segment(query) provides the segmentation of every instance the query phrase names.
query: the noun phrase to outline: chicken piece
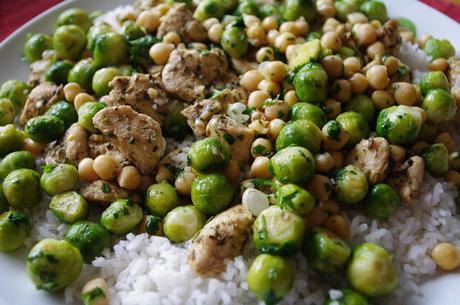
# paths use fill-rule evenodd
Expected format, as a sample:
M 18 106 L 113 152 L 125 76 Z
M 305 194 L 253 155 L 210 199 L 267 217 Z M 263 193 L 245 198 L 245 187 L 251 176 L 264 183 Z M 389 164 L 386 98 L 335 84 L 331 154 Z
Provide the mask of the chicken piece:
M 254 140 L 255 134 L 253 130 L 225 115 L 214 115 L 206 127 L 206 132 L 207 136 L 217 136 L 223 139 L 229 143 L 231 147 L 232 159 L 238 162 L 247 162 L 251 156 L 250 153 L 251 146 Z
M 356 166 L 362 170 L 366 174 L 368 182 L 372 185 L 384 180 L 388 172 L 389 159 L 390 155 L 390 145 L 386 139 L 381 137 L 373 137 L 361 140 L 349 153 L 347 157 L 347 164 L 351 164 Z
M 423 159 L 419 156 L 413 156 L 407 160 L 404 164 L 400 165 L 393 169 L 393 171 L 387 181 L 399 194 L 403 202 L 410 203 L 417 199 L 420 191 L 420 187 L 424 177 L 424 163 Z
M 97 134 L 93 134 L 88 138 L 89 156 L 93 159 L 100 155 L 106 154 L 112 157 L 119 165 L 124 166 L 131 164 L 123 155 L 105 136 Z
M 459 83 L 460 85 L 460 58 L 456 57 L 452 57 L 448 59 L 449 65 L 449 69 L 448 74 L 450 83 L 453 84 Z M 457 86 L 452 86 L 455 87 Z
M 47 164 L 65 163 L 69 163 L 77 166 L 80 161 L 84 158 L 88 156 L 88 135 L 85 129 L 81 127 L 78 123 L 73 123 L 67 130 L 60 141 L 52 144 L 48 147 L 46 153 L 45 160 Z
M 199 274 L 203 276 L 212 276 L 220 273 L 225 270 L 225 260 L 233 258 L 241 254 L 243 245 L 249 235 L 253 221 L 252 215 L 244 209 L 242 205 L 237 205 L 217 215 L 208 223 L 204 227 L 193 240 L 189 250 L 188 261 L 191 267 Z
M 107 103 L 108 106 L 117 106 L 128 105 L 138 112 L 145 114 L 153 118 L 158 122 L 162 122 L 166 113 L 166 109 L 169 99 L 161 84 L 161 81 L 158 76 L 154 76 L 150 74 L 135 74 L 132 76 L 123 76 L 114 78 L 110 84 L 113 88 L 108 96 Z
M 390 19 L 377 31 L 378 39 L 382 42 L 386 49 L 387 53 L 394 55 L 399 51 L 402 41 L 402 39 L 398 31 L 399 26 L 399 22 L 394 19 Z
M 236 58 L 232 57 L 231 60 L 232 66 L 235 71 L 239 74 L 243 74 L 250 70 L 257 70 L 259 66 L 257 62 L 251 61 L 247 59 L 241 58 Z
M 191 12 L 187 8 L 186 4 L 178 4 L 173 7 L 168 11 L 166 15 L 161 18 L 161 23 L 158 29 L 157 35 L 160 39 L 170 32 L 174 32 L 178 33 L 181 37 L 183 42 L 186 43 L 206 40 L 207 36 L 207 32 L 200 22 L 194 19 Z
M 168 61 L 162 71 L 162 79 L 165 90 L 172 95 L 190 103 L 204 96 L 205 91 L 205 87 L 212 83 L 228 70 L 228 65 L 226 57 L 222 50 L 215 48 L 208 51 L 200 51 L 193 49 L 187 49 L 181 48 L 173 51 L 169 57 Z
M 89 202 L 102 206 L 107 206 L 111 203 L 119 199 L 127 199 L 129 196 L 129 191 L 120 187 L 114 183 L 102 180 L 96 180 L 87 185 L 83 186 L 80 190 L 80 194 Z
M 31 63 L 29 68 L 30 72 L 28 82 L 29 86 L 33 88 L 44 82 L 45 82 L 45 76 L 47 71 L 51 65 L 52 64 L 51 60 L 47 59 L 43 59 L 45 60 L 38 60 L 32 63 Z
M 145 175 L 151 174 L 165 150 L 166 143 L 162 135 L 160 124 L 152 118 L 144 114 L 141 114 L 135 111 L 129 106 L 117 106 L 115 107 L 107 107 L 97 113 L 93 119 L 94 126 L 101 131 L 103 135 L 107 137 L 117 150 L 118 149 L 125 158 L 131 162 Z
M 43 114 L 49 109 L 51 105 L 64 98 L 63 89 L 62 85 L 58 86 L 53 83 L 49 82 L 45 82 L 35 87 L 31 92 L 30 92 L 20 117 L 20 123 L 25 125 L 29 119 Z
M 218 92 L 224 92 L 228 95 L 228 91 L 225 91 L 225 88 L 229 90 L 232 96 L 230 103 L 239 102 L 246 103 L 248 98 L 248 94 L 246 90 L 239 84 L 239 78 L 234 73 L 228 72 L 219 77 L 219 79 L 210 86 L 207 91 L 207 95 L 212 95 Z

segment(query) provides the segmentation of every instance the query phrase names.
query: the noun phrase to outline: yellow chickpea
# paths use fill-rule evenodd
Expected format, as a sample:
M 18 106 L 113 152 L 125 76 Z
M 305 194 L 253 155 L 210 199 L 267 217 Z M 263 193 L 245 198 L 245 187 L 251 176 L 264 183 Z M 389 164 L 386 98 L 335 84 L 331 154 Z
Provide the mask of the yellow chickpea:
M 265 156 L 270 155 L 273 151 L 273 146 L 270 140 L 263 138 L 258 138 L 252 143 L 251 148 L 251 155 L 255 158 L 259 156 Z
M 308 33 L 309 29 L 309 25 L 307 21 L 303 18 L 302 18 L 295 21 L 296 32 L 297 36 L 304 36 Z
M 286 102 L 282 101 L 274 101 L 264 106 L 264 114 L 267 119 L 271 121 L 271 120 L 278 119 L 286 119 L 288 116 L 290 108 L 288 104 Z
M 281 131 L 284 127 L 286 123 L 282 120 L 277 118 L 272 120 L 271 120 L 268 126 L 268 131 L 267 136 L 272 140 L 276 140 L 276 139 Z
M 36 142 L 29 138 L 26 138 L 24 141 L 24 150 L 25 150 L 31 153 L 36 156 L 40 155 L 44 150 L 46 148 L 46 144 L 42 143 Z
M 361 64 L 360 60 L 356 57 L 349 57 L 343 60 L 344 74 L 345 78 L 350 78 L 361 70 Z
M 264 76 L 274 82 L 281 82 L 286 76 L 288 72 L 288 70 L 287 65 L 280 61 L 272 61 L 264 64 L 261 71 Z
M 403 162 L 406 158 L 406 152 L 405 148 L 395 145 L 390 145 L 390 157 L 394 162 L 398 163 Z
M 267 134 L 268 130 L 268 122 L 265 120 L 259 119 L 251 122 L 248 126 L 248 127 L 256 133 L 262 135 Z
M 274 50 L 270 47 L 261 47 L 256 53 L 256 61 L 259 63 L 267 61 L 272 61 L 275 59 L 275 55 Z
M 78 94 L 77 95 L 74 99 L 74 106 L 77 111 L 83 104 L 84 104 L 91 101 L 95 101 L 96 99 L 90 95 L 86 93 L 83 92 Z
M 94 170 L 93 166 L 94 160 L 90 158 L 84 158 L 79 162 L 78 167 L 79 178 L 81 181 L 90 182 L 100 179 L 98 175 Z
M 343 73 L 344 70 L 343 61 L 341 57 L 337 55 L 328 55 L 323 58 L 321 62 L 322 65 L 325 70 L 330 78 L 336 78 L 340 77 Z
M 349 138 L 349 134 L 342 128 L 340 126 L 336 121 L 330 121 L 323 126 L 322 131 L 322 141 L 323 147 L 327 150 L 338 150 L 344 147 L 347 142 Z
M 439 134 L 438 134 L 434 140 L 434 143 L 439 143 L 444 144 L 448 151 L 451 152 L 455 150 L 455 144 L 451 136 L 448 132 L 443 132 Z
M 217 24 L 219 24 L 219 19 L 218 19 L 214 17 L 206 19 L 203 23 L 203 27 L 207 30 L 209 31 L 209 29 L 213 26 Z
M 149 53 L 150 56 L 156 64 L 161 65 L 162 65 L 166 64 L 172 51 L 173 51 L 175 47 L 174 44 L 170 43 L 161 42 L 156 44 L 155 44 L 150 48 Z
M 96 157 L 93 162 L 93 168 L 96 173 L 101 179 L 106 180 L 112 180 L 115 176 L 118 168 L 118 164 L 117 163 L 111 156 L 107 155 L 101 155 L 97 157 Z
M 306 223 L 309 228 L 320 226 L 324 224 L 328 217 L 329 216 L 327 212 L 321 210 L 319 207 L 315 206 L 306 217 Z
M 400 61 L 396 57 L 392 56 L 388 56 L 384 58 L 383 62 L 386 67 L 387 67 L 387 72 L 389 76 L 390 76 L 394 75 L 397 71 L 399 67 Z
M 262 22 L 262 25 L 266 31 L 275 30 L 278 28 L 278 22 L 276 18 L 272 16 L 267 16 L 269 17 L 264 18 Z
M 419 46 L 423 49 L 424 48 L 427 41 L 433 39 L 433 36 L 429 35 L 425 35 L 421 37 L 420 37 L 417 42 L 418 42 Z
M 281 92 L 281 88 L 279 84 L 270 80 L 266 79 L 264 79 L 260 81 L 257 87 L 257 89 L 267 92 L 270 96 L 274 97 L 280 93 Z
M 429 69 L 432 71 L 442 71 L 442 72 L 446 71 L 449 66 L 448 62 L 446 59 L 442 58 L 436 58 L 438 59 L 434 59 L 429 65 Z
M 341 103 L 335 100 L 331 99 L 327 99 L 324 104 L 326 105 L 324 106 L 328 109 L 328 113 L 327 115 L 328 119 L 335 119 L 341 112 Z
M 267 40 L 270 45 L 275 45 L 275 42 L 276 40 L 280 35 L 279 31 L 275 29 L 271 29 L 273 30 L 269 30 L 267 34 Z
M 347 238 L 350 234 L 350 225 L 346 219 L 342 215 L 338 214 L 334 214 L 334 215 L 329 216 L 324 225 L 325 228 L 338 236 L 343 238 Z
M 376 41 L 377 39 L 377 33 L 375 28 L 371 25 L 367 23 L 361 24 L 354 24 L 352 32 L 354 37 L 358 45 L 358 46 L 362 46 L 364 47 L 370 45 Z
M 286 50 L 285 54 L 287 59 L 289 60 L 294 52 L 299 46 L 299 44 L 291 44 L 293 45 L 289 45 Z
M 334 16 L 336 12 L 334 5 L 330 3 L 317 1 L 317 9 L 318 13 L 322 18 L 324 20 L 328 18 L 330 18 Z
M 325 201 L 328 200 L 332 192 L 333 187 L 331 182 L 329 178 L 326 176 L 317 174 L 312 177 L 307 186 L 307 190 L 317 199 L 321 201 Z
M 298 102 L 298 98 L 295 92 L 295 90 L 290 90 L 286 92 L 284 96 L 284 100 L 288 105 L 292 107 L 292 106 Z
M 244 74 L 243 75 L 240 80 L 240 84 L 246 91 L 251 92 L 256 90 L 259 84 L 263 79 L 264 78 L 262 74 L 257 70 L 252 70 L 248 71 Z
M 331 31 L 335 31 L 338 26 L 342 24 L 337 20 L 333 18 L 328 18 L 324 23 L 322 27 L 322 31 L 325 33 Z
M 394 97 L 397 103 L 400 105 L 412 106 L 416 104 L 417 100 L 416 92 L 414 86 L 411 84 L 404 82 L 397 82 L 392 84 L 392 86 Z
M 168 32 L 163 38 L 163 42 L 172 44 L 177 45 L 181 42 L 181 38 L 179 34 L 176 32 Z
M 288 46 L 294 44 L 296 44 L 296 37 L 294 34 L 285 32 L 287 33 L 282 33 L 277 37 L 276 38 L 274 42 L 275 47 L 279 49 L 281 51 L 279 52 L 285 53 Z
M 196 177 L 194 173 L 186 171 L 185 171 L 178 175 L 178 176 L 175 181 L 175 186 L 177 191 L 182 195 L 190 195 L 193 181 Z
M 383 90 L 377 90 L 372 93 L 371 98 L 375 105 L 378 110 L 382 109 L 387 108 L 394 104 L 395 102 L 393 94 L 391 92 Z
M 377 65 L 373 66 L 368 70 L 366 74 L 366 78 L 368 81 L 370 86 L 375 89 L 377 90 L 381 90 L 387 87 L 390 81 L 388 77 L 387 69 L 386 66 L 382 65 Z
M 95 291 L 99 291 L 99 296 L 89 303 L 87 304 L 92 305 L 109 305 L 109 291 L 107 283 L 103 278 L 96 278 L 89 281 L 83 286 L 82 290 L 82 294 L 89 294 Z
M 358 94 L 365 92 L 368 86 L 368 82 L 366 78 L 363 74 L 359 73 L 355 73 L 349 80 L 351 84 L 351 89 L 353 93 Z
M 141 184 L 142 180 L 142 177 L 136 167 L 132 166 L 126 166 L 124 167 L 123 167 L 118 175 L 117 180 L 119 186 L 128 190 L 135 190 L 139 188 Z
M 335 167 L 338 168 L 342 167 L 344 162 L 344 157 L 342 152 L 338 150 L 334 150 L 333 152 L 332 150 L 328 153 L 334 158 L 335 162 Z
M 333 157 L 327 152 L 323 153 L 317 154 L 315 156 L 316 172 L 323 174 L 330 173 L 335 167 L 335 161 Z
M 376 56 L 383 56 L 385 53 L 385 47 L 383 43 L 379 41 L 377 41 L 367 47 L 366 52 L 369 58 L 373 58 Z
M 262 156 L 258 156 L 260 157 L 256 157 L 252 164 L 250 168 L 249 175 L 250 177 L 259 178 L 263 178 L 268 179 L 272 177 L 269 167 L 270 160 L 268 157 Z
M 73 103 L 75 98 L 78 94 L 82 92 L 82 89 L 79 84 L 74 82 L 70 82 L 64 86 L 63 90 L 65 98 L 67 101 Z
M 460 252 L 458 248 L 452 244 L 447 242 L 443 242 L 445 243 L 440 243 L 435 246 L 431 252 L 431 256 L 438 267 L 444 270 L 449 271 L 457 268 L 460 264 Z
M 252 108 L 262 108 L 264 104 L 265 101 L 270 98 L 270 95 L 264 91 L 257 90 L 252 92 L 251 92 L 248 98 L 248 106 Z
M 336 100 L 340 102 L 344 103 L 350 100 L 352 94 L 351 87 L 351 82 L 347 80 L 343 79 L 339 79 L 341 80 L 336 80 L 332 85 L 331 90 L 332 92 L 331 97 Z
M 243 17 L 243 21 L 246 27 L 248 28 L 255 25 L 259 25 L 261 22 L 259 18 L 253 15 L 244 14 Z
M 351 13 L 347 15 L 347 19 L 349 23 L 353 24 L 362 23 L 368 23 L 368 18 L 364 14 L 357 12 L 353 13 Z
M 155 10 L 146 10 L 148 11 L 143 11 L 139 16 L 136 21 L 138 25 L 146 30 L 146 31 L 151 33 L 156 31 L 160 24 L 160 19 L 161 15 Z
M 259 24 L 255 24 L 248 27 L 246 33 L 248 38 L 257 42 L 257 45 L 260 45 L 265 41 L 266 37 L 266 33 L 264 28 Z
M 460 174 L 458 171 L 454 170 L 450 170 L 445 174 L 444 179 L 448 182 L 453 183 L 455 186 L 460 187 Z
M 164 16 L 169 11 L 170 7 L 167 3 L 161 3 L 159 4 L 153 8 L 160 16 Z
M 324 33 L 322 37 L 321 38 L 321 45 L 325 48 L 329 49 L 333 52 L 337 52 L 341 47 L 342 46 L 342 42 L 340 36 L 334 31 L 331 31 Z
M 297 36 L 297 28 L 295 22 L 291 21 L 288 21 L 284 22 L 280 25 L 279 30 L 280 33 L 291 33 Z

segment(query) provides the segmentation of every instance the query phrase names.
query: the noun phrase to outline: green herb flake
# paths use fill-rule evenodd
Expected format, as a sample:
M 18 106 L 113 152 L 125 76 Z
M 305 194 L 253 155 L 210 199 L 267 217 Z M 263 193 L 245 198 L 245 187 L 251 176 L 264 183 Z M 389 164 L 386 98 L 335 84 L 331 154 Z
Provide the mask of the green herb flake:
M 101 187 L 102 192 L 107 193 L 111 192 L 110 191 L 110 187 L 107 183 L 103 183 Z

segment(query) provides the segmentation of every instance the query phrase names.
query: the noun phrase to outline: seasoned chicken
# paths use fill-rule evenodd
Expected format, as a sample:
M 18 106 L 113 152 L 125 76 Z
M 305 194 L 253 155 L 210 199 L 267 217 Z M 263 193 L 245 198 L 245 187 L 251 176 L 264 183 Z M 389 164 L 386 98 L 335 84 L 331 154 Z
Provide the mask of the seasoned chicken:
M 186 4 L 178 4 L 173 7 L 168 11 L 166 15 L 161 18 L 161 23 L 159 27 L 156 35 L 160 38 L 171 32 L 177 32 L 181 37 L 183 42 L 186 43 L 206 40 L 207 36 L 207 32 L 200 22 L 194 19 L 191 12 L 187 8 Z
M 89 156 L 93 159 L 100 155 L 105 154 L 109 155 L 117 161 L 117 163 L 123 166 L 129 165 L 130 163 L 123 155 L 104 135 L 97 134 L 93 134 L 88 138 Z
M 161 80 L 156 76 L 149 74 L 135 74 L 132 76 L 123 76 L 114 78 L 110 84 L 113 88 L 108 96 L 107 103 L 108 106 L 117 106 L 128 105 L 138 112 L 148 115 L 160 123 L 164 119 L 165 109 L 169 100 L 167 95 L 161 84 Z
M 394 19 L 390 19 L 377 31 L 378 37 L 385 47 L 386 51 L 390 54 L 395 54 L 398 52 L 402 42 L 402 39 L 398 31 L 399 26 L 399 22 Z
M 80 190 L 80 193 L 88 202 L 103 206 L 106 206 L 115 201 L 119 199 L 127 199 L 129 195 L 129 191 L 120 187 L 115 183 L 102 180 L 96 180 L 87 185 L 83 186 Z
M 372 185 L 384 180 L 387 174 L 390 154 L 390 145 L 386 139 L 381 137 L 372 137 L 370 138 L 361 140 L 349 153 L 346 160 L 347 164 L 351 164 L 356 166 L 362 170 L 366 174 L 368 182 Z
M 20 117 L 20 123 L 24 125 L 28 120 L 32 118 L 43 114 L 49 109 L 51 105 L 64 98 L 63 89 L 62 85 L 58 86 L 53 83 L 49 82 L 44 82 L 35 87 L 30 93 L 28 97 Z
M 224 53 L 221 49 L 214 48 L 209 51 L 200 51 L 193 49 L 183 49 L 175 49 L 171 54 L 167 63 L 162 72 L 162 78 L 164 87 L 168 93 L 185 101 L 190 103 L 199 98 L 203 98 L 205 91 L 205 87 L 212 83 L 228 70 L 228 65 L 226 57 Z
M 45 60 L 38 60 L 32 63 L 31 63 L 29 68 L 30 72 L 28 82 L 29 86 L 33 88 L 42 83 L 45 82 L 45 76 L 47 71 L 51 65 L 52 64 L 51 60 L 47 59 L 43 59 Z
M 252 215 L 244 209 L 242 205 L 237 205 L 217 215 L 208 223 L 204 227 L 194 239 L 189 250 L 188 261 L 191 267 L 199 274 L 203 276 L 210 276 L 215 275 L 225 270 L 225 260 L 233 258 L 241 254 L 244 243 L 249 235 L 253 221 Z
M 250 151 L 253 140 L 254 142 L 255 133 L 253 130 L 225 115 L 214 115 L 206 127 L 206 132 L 207 136 L 217 136 L 223 139 L 229 143 L 231 147 L 232 159 L 239 162 L 247 162 L 250 157 Z
M 239 78 L 235 74 L 231 72 L 227 72 L 221 76 L 212 84 L 207 88 L 207 94 L 211 96 L 217 92 L 221 92 L 227 95 L 230 90 L 232 99 L 229 97 L 226 98 L 232 103 L 237 102 L 241 102 L 246 103 L 248 98 L 248 94 L 246 90 L 239 84 Z
M 244 58 L 236 58 L 232 57 L 231 60 L 232 65 L 235 71 L 239 73 L 237 74 L 243 74 L 250 70 L 257 70 L 258 68 L 258 63 Z
M 83 158 L 88 157 L 88 135 L 85 129 L 81 127 L 78 123 L 73 123 L 67 130 L 60 141 L 52 144 L 47 148 L 46 153 L 45 160 L 47 164 L 65 163 L 69 163 L 77 166 L 78 164 Z
M 93 119 L 94 126 L 101 131 L 103 135 L 107 137 L 116 149 L 120 151 L 125 158 L 131 162 L 145 175 L 151 174 L 165 150 L 166 143 L 162 135 L 160 124 L 152 118 L 144 114 L 141 114 L 135 111 L 129 106 L 117 106 L 115 107 L 107 107 L 97 113 Z
M 394 168 L 387 181 L 399 194 L 403 202 L 410 203 L 419 197 L 420 187 L 424 177 L 424 163 L 423 159 L 419 156 L 414 156 L 405 161 L 405 163 Z

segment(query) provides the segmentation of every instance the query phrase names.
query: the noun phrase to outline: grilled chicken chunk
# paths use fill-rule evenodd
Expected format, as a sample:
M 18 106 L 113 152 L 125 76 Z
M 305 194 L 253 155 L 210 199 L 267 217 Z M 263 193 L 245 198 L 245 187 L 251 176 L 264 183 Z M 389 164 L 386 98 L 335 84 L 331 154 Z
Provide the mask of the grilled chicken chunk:
M 249 235 L 253 221 L 252 215 L 244 209 L 242 205 L 237 205 L 217 215 L 208 223 L 204 227 L 193 240 L 189 250 L 188 261 L 192 268 L 199 274 L 203 276 L 210 276 L 215 275 L 225 270 L 225 260 L 233 258 L 241 254 L 244 243 Z
M 399 26 L 399 22 L 394 19 L 390 19 L 377 31 L 378 37 L 385 47 L 388 52 L 389 53 L 394 55 L 398 52 L 402 42 L 402 39 L 398 31 Z
M 394 187 L 399 194 L 403 202 L 410 203 L 419 197 L 420 187 L 424 177 L 424 163 L 423 159 L 419 156 L 413 156 L 404 163 L 394 168 L 387 181 L 390 185 Z
M 46 152 L 45 160 L 47 164 L 65 163 L 69 163 L 77 166 L 80 161 L 84 158 L 88 156 L 88 135 L 85 129 L 81 127 L 78 123 L 73 123 L 67 130 L 60 141 L 50 145 Z
M 51 60 L 47 59 L 43 59 L 45 60 L 38 60 L 30 64 L 29 71 L 30 69 L 30 73 L 28 81 L 29 86 L 33 88 L 44 82 L 45 82 L 45 76 L 47 71 L 51 65 L 52 64 Z
M 63 89 L 62 85 L 58 86 L 53 83 L 49 82 L 45 82 L 35 87 L 30 93 L 23 109 L 20 118 L 20 123 L 25 125 L 29 119 L 43 114 L 49 109 L 51 105 L 64 98 Z
M 131 164 L 115 146 L 103 135 L 93 134 L 89 137 L 88 141 L 89 153 L 89 157 L 95 159 L 97 156 L 105 154 L 110 155 L 115 161 L 122 166 L 124 166 Z
M 110 182 L 102 180 L 96 180 L 85 186 L 80 189 L 80 194 L 89 202 L 102 206 L 106 206 L 115 201 L 119 199 L 127 199 L 129 195 L 129 191 L 120 187 L 115 183 Z

